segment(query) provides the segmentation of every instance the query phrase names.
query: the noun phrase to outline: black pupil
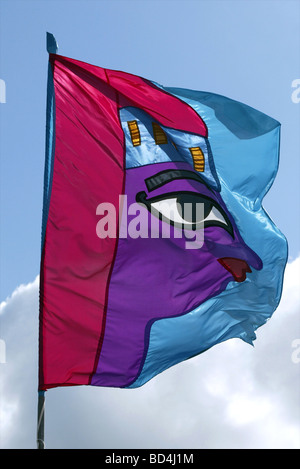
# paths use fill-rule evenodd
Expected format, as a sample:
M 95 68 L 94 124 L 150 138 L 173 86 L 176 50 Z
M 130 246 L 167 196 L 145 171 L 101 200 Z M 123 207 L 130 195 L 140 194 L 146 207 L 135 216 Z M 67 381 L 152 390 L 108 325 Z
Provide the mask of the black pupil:
M 177 199 L 177 207 L 179 212 L 184 220 L 190 223 L 195 223 L 200 222 L 207 217 L 211 210 L 213 205 L 209 200 L 205 199 L 199 195 L 186 194 L 182 194 L 177 196 L 176 201 Z M 202 207 L 197 209 L 197 204 L 203 204 Z

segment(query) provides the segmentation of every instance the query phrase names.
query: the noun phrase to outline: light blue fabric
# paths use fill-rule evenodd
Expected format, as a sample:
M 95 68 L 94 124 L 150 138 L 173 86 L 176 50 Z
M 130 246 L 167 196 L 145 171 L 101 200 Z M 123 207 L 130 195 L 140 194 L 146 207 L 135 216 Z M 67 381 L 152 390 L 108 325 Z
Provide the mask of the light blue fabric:
M 142 369 L 137 379 L 130 387 L 138 387 L 169 367 L 200 353 L 221 342 L 231 338 L 239 338 L 251 344 L 256 337 L 255 330 L 266 322 L 272 315 L 279 303 L 281 295 L 284 271 L 287 260 L 287 243 L 285 238 L 269 217 L 262 206 L 262 199 L 270 188 L 277 173 L 279 160 L 280 125 L 277 121 L 243 104 L 215 94 L 185 90 L 166 88 L 168 92 L 174 94 L 194 108 L 203 119 L 208 127 L 208 137 L 218 177 L 221 184 L 221 195 L 234 219 L 245 243 L 259 255 L 263 262 L 262 270 L 253 272 L 243 283 L 230 282 L 225 290 L 217 296 L 208 300 L 190 313 L 181 316 L 155 321 L 151 328 L 148 352 Z

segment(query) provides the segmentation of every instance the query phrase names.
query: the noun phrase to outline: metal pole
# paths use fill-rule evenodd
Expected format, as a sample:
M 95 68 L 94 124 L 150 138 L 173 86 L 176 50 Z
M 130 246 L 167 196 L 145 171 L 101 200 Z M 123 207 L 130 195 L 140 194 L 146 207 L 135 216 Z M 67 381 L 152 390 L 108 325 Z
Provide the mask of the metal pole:
M 44 437 L 44 424 L 45 404 L 45 392 L 43 391 L 39 391 L 38 394 L 38 406 L 37 427 L 37 449 L 43 449 L 45 448 Z

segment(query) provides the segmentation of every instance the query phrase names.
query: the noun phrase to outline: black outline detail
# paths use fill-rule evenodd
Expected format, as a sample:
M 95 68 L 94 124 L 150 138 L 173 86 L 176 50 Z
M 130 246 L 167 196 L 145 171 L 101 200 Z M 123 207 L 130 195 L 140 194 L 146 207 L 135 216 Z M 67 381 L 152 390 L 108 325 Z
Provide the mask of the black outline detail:
M 181 179 L 189 179 L 194 180 L 203 184 L 210 190 L 212 190 L 199 174 L 192 171 L 187 170 L 175 169 L 166 169 L 152 176 L 145 179 L 145 183 L 148 190 L 150 192 L 162 186 L 171 181 Z
M 195 231 L 197 228 L 197 223 L 190 228 L 182 224 L 173 221 L 164 216 L 162 213 L 155 209 L 151 208 L 151 204 L 155 202 L 172 198 L 177 198 L 179 195 L 186 194 L 205 199 L 211 203 L 221 214 L 225 220 L 226 224 L 214 220 L 202 221 L 201 224 L 205 228 L 212 227 L 216 226 L 221 228 L 228 232 L 234 240 L 234 233 L 232 225 L 227 215 L 222 207 L 213 199 L 205 195 L 190 191 L 180 191 L 167 193 L 163 195 L 158 196 L 147 199 L 147 195 L 145 191 L 137 192 L 136 198 L 136 202 L 142 205 L 146 206 L 149 212 L 154 215 L 161 220 L 166 222 L 171 225 L 177 227 L 191 231 Z

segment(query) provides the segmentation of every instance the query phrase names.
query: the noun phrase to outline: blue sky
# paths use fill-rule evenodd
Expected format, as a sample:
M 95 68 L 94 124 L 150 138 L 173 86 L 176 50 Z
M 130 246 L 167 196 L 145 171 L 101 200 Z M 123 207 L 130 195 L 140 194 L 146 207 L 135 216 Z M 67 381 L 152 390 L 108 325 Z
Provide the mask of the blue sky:
M 288 239 L 290 262 L 299 256 L 300 225 L 299 204 L 300 200 L 299 167 L 300 143 L 300 104 L 292 101 L 292 82 L 300 77 L 300 2 L 296 0 L 84 0 L 0 0 L 0 78 L 6 83 L 6 103 L 0 103 L 0 224 L 0 300 L 6 300 L 20 284 L 28 284 L 24 289 L 18 289 L 10 300 L 3 301 L 3 308 L 10 312 L 24 312 L 31 321 L 27 336 L 36 341 L 36 317 L 30 316 L 37 310 L 37 282 L 31 284 L 39 273 L 45 141 L 47 66 L 46 31 L 52 32 L 57 40 L 60 54 L 107 68 L 122 70 L 139 75 L 164 85 L 213 92 L 245 103 L 282 122 L 279 174 L 264 201 L 265 210 Z M 279 358 L 272 362 L 266 373 L 262 365 L 271 352 L 262 343 L 254 359 L 247 350 L 245 359 L 249 367 L 242 383 L 234 377 L 244 372 L 243 351 L 242 345 L 224 348 L 224 357 L 230 361 L 239 356 L 235 371 L 232 367 L 232 382 L 239 393 L 235 401 L 230 401 L 231 389 L 226 377 L 222 375 L 224 368 L 216 351 L 211 351 L 197 369 L 193 360 L 186 368 L 178 367 L 189 384 L 197 373 L 197 386 L 202 389 L 206 421 L 200 429 L 195 422 L 184 440 L 174 433 L 185 429 L 183 423 L 188 415 L 193 422 L 194 412 L 193 404 L 198 405 L 197 396 L 181 383 L 177 396 L 171 394 L 178 382 L 174 370 L 161 379 L 161 388 L 157 381 L 129 397 L 116 391 L 102 390 L 108 399 L 108 407 L 115 410 L 115 414 L 103 413 L 108 432 L 101 435 L 104 446 L 133 447 L 133 440 L 142 447 L 158 447 L 160 440 L 168 447 L 190 447 L 199 443 L 191 431 L 207 432 L 207 447 L 230 447 L 235 442 L 238 447 L 261 445 L 267 447 L 299 447 L 299 439 L 294 420 L 296 413 L 295 368 L 290 360 L 290 345 L 296 336 L 292 314 L 296 310 L 298 286 L 293 283 L 299 268 L 299 262 L 293 264 L 281 314 L 290 313 L 286 330 L 284 318 L 274 323 L 273 330 L 277 337 L 285 327 L 285 339 L 274 353 Z M 59 427 L 68 438 L 56 439 L 57 424 L 49 412 L 48 441 L 54 447 L 72 447 L 77 444 L 97 444 L 98 423 L 88 406 L 88 400 L 96 397 L 96 391 L 73 389 L 53 391 L 53 396 L 59 396 L 49 405 L 65 406 L 74 420 L 72 428 L 59 421 Z M 17 393 L 17 382 L 15 377 L 4 387 L 8 397 L 7 415 L 11 416 L 14 428 L 22 428 L 36 404 L 26 377 L 23 384 L 30 406 L 19 410 L 18 404 L 22 399 Z M 34 436 L 8 434 L 7 447 L 31 447 Z M 92 434 L 84 430 L 86 436 L 75 434 L 76 423 L 81 426 L 85 409 L 92 425 Z M 144 398 L 152 402 L 153 416 L 162 417 L 162 429 L 157 433 L 156 423 L 143 407 Z M 256 402 L 267 403 L 257 418 L 239 410 L 256 407 Z M 170 395 L 181 421 L 172 421 L 173 414 L 167 414 Z M 270 383 L 264 382 L 267 374 L 275 382 L 283 397 L 280 403 Z M 25 359 L 11 365 L 18 375 L 28 363 Z M 128 405 L 137 405 L 138 420 L 126 410 Z M 225 391 L 222 397 L 216 394 L 215 380 Z M 74 398 L 81 403 L 80 411 L 70 408 Z M 220 419 L 210 414 L 210 406 L 216 406 Z M 14 315 L 16 323 L 27 330 L 22 318 Z M 132 422 L 132 441 L 127 430 L 128 418 Z M 273 343 L 272 328 L 267 336 L 267 343 Z M 278 379 L 283 369 L 286 386 Z M 217 363 L 216 375 L 208 371 Z M 143 439 L 141 428 L 149 436 L 148 440 Z M 35 378 L 34 368 L 27 376 Z M 205 387 L 200 380 L 202 375 L 206 378 Z M 296 298 L 291 308 L 289 298 Z M 98 403 L 100 414 L 104 407 Z M 256 436 L 256 423 L 260 427 Z M 117 424 L 121 430 L 115 434 Z
M 282 125 L 280 166 L 277 178 L 264 202 L 265 209 L 288 239 L 290 257 L 295 258 L 299 252 L 299 193 L 300 105 L 292 101 L 292 81 L 300 76 L 300 13 L 300 3 L 296 1 L 240 1 L 112 0 L 65 0 L 59 1 L 1 0 L 1 77 L 6 82 L 6 103 L 0 105 L 1 125 L 1 300 L 10 294 L 16 285 L 32 280 L 39 271 L 45 132 L 45 117 L 47 62 L 45 43 L 46 30 L 56 35 L 60 54 L 109 68 L 123 70 L 148 78 L 164 85 L 215 92 L 246 103 L 280 121 Z

